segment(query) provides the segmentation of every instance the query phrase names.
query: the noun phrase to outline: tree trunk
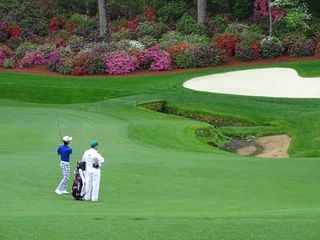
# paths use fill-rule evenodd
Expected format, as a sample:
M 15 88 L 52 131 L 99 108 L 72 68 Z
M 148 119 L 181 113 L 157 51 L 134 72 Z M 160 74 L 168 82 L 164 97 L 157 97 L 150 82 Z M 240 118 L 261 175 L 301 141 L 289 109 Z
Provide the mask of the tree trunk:
M 272 9 L 271 0 L 268 1 L 269 15 L 269 35 L 272 36 L 273 32 L 273 25 L 272 27 L 273 22 L 272 13 Z
M 197 0 L 197 5 L 198 19 L 198 23 L 201 24 L 206 24 L 207 22 L 207 0 Z
M 100 36 L 106 36 L 107 32 L 107 25 L 106 8 L 106 1 L 104 0 L 98 0 L 98 4 L 99 20 L 99 28 Z

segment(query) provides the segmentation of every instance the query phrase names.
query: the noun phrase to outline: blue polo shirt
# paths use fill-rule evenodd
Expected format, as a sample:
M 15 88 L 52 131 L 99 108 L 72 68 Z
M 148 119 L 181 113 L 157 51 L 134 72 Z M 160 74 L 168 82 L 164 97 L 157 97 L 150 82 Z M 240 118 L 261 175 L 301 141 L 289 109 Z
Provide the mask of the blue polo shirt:
M 71 160 L 69 158 L 72 153 L 72 148 L 71 148 L 67 145 L 66 145 L 63 144 L 58 147 L 57 152 L 61 157 L 61 161 L 68 162 Z

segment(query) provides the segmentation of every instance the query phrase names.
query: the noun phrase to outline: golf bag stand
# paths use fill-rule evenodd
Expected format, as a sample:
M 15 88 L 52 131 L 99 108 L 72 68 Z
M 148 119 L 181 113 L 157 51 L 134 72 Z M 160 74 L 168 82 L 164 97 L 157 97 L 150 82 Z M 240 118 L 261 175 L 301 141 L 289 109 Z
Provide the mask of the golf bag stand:
M 86 162 L 78 161 L 76 167 L 74 174 L 74 180 L 72 188 L 72 196 L 73 196 L 75 200 L 82 200 L 85 194 L 85 178 L 84 173 L 86 169 Z

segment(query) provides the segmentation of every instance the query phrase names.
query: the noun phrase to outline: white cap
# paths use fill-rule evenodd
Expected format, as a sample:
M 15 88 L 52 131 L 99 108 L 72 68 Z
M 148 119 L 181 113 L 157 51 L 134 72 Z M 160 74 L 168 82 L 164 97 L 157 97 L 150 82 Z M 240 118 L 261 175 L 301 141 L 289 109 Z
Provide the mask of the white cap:
M 64 136 L 62 140 L 65 142 L 68 142 L 72 140 L 72 137 L 68 136 Z

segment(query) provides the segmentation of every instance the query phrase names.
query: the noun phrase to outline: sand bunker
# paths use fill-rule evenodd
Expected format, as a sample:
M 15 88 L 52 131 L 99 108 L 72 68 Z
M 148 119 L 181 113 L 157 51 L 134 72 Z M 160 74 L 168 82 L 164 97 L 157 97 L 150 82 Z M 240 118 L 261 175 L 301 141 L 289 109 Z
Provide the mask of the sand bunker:
M 257 69 L 237 71 L 211 75 L 195 78 L 188 81 L 183 84 L 184 87 L 195 90 L 208 92 L 228 94 L 238 95 L 271 97 L 290 98 L 320 98 L 320 78 L 303 78 L 299 76 L 295 70 L 288 68 L 267 68 L 263 69 Z
M 255 145 L 251 145 L 237 149 L 237 151 L 236 151 L 239 155 L 246 156 L 252 156 L 264 158 L 285 158 L 289 157 L 288 153 L 287 152 L 290 145 L 291 139 L 288 135 L 283 134 L 281 135 L 270 136 L 262 137 L 258 138 L 255 142 Z M 257 152 L 257 145 L 261 147 L 261 149 L 258 154 L 254 154 Z

